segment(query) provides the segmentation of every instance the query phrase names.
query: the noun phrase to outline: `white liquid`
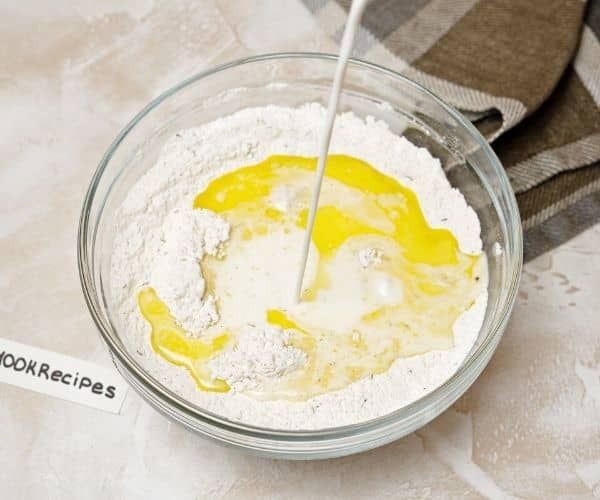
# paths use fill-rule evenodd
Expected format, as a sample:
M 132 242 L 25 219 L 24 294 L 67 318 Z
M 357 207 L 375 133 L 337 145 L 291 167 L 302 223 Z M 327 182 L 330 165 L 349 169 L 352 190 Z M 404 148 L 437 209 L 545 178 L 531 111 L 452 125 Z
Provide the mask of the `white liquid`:
M 296 286 L 296 299 L 299 303 L 301 299 L 303 281 L 317 209 L 319 204 L 319 199 L 331 137 L 348 60 L 353 47 L 355 34 L 368 0 L 353 0 L 344 32 L 335 75 L 328 105 L 327 112 L 319 142 L 319 156 L 315 183 L 313 189 L 307 225 L 304 237 L 301 264 L 298 274 Z
M 360 266 L 357 256 L 358 250 L 379 241 L 376 237 L 346 243 L 331 260 L 327 269 L 332 281 L 328 287 L 319 291 L 318 300 L 296 303 L 290 292 L 289 283 L 294 279 L 298 264 L 297 255 L 293 250 L 301 244 L 304 231 L 300 229 L 293 229 L 288 232 L 278 231 L 246 241 L 237 240 L 229 245 L 226 259 L 212 261 L 214 292 L 219 298 L 219 310 L 221 318 L 214 332 L 219 333 L 225 330 L 235 333 L 243 324 L 264 325 L 266 311 L 272 309 L 282 310 L 301 325 L 312 331 L 321 331 L 326 324 L 328 333 L 342 336 L 352 331 L 360 324 L 364 316 L 386 305 L 401 304 L 403 294 L 401 281 L 388 273 L 374 269 L 365 269 Z M 316 273 L 318 258 L 316 252 L 311 252 L 306 265 L 306 279 L 312 281 Z M 205 258 L 204 269 L 210 265 Z

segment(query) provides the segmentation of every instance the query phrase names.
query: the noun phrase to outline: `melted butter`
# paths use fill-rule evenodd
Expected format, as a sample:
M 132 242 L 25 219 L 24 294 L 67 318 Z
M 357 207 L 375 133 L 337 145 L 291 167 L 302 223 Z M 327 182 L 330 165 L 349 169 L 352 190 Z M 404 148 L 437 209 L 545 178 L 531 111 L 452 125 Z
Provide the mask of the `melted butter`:
M 358 220 L 353 216 L 343 212 L 334 206 L 324 206 L 319 208 L 317 212 L 315 225 L 313 230 L 312 239 L 322 259 L 326 259 L 332 256 L 347 239 L 354 236 L 370 234 L 379 234 L 378 230 L 372 228 Z M 304 229 L 307 224 L 308 209 L 303 209 L 300 213 L 298 224 Z
M 138 293 L 138 304 L 143 316 L 149 323 L 151 327 L 151 345 L 155 352 L 171 363 L 186 368 L 195 381 L 199 388 L 206 391 L 225 392 L 229 391 L 229 386 L 225 381 L 218 379 L 212 379 L 207 366 L 207 361 L 223 348 L 227 343 L 230 337 L 226 334 L 222 334 L 207 342 L 187 337 L 185 332 L 177 323 L 170 313 L 169 309 L 158 297 L 154 289 L 150 288 L 145 288 Z
M 387 232 L 403 247 L 406 258 L 413 262 L 427 263 L 433 265 L 456 264 L 457 260 L 458 244 L 451 232 L 445 229 L 431 228 L 426 221 L 414 192 L 400 184 L 397 180 L 378 171 L 364 161 L 344 155 L 330 155 L 328 159 L 325 174 L 326 180 L 335 181 L 366 195 L 361 208 L 371 216 L 382 214 L 391 224 L 392 230 Z M 282 214 L 265 203 L 275 183 L 293 182 L 299 178 L 302 170 L 315 172 L 318 159 L 293 156 L 276 156 L 268 158 L 260 163 L 235 170 L 212 181 L 206 189 L 195 197 L 194 207 L 208 209 L 218 213 L 237 211 L 247 214 L 258 211 L 271 218 L 273 213 L 277 213 L 276 220 Z M 325 199 L 317 212 L 313 241 L 321 251 L 332 253 L 350 236 L 366 231 L 376 231 L 368 227 L 369 223 L 360 220 L 327 204 Z M 307 208 L 300 213 L 298 224 L 306 226 Z M 373 210 L 374 203 L 379 210 Z
M 306 274 L 303 301 L 299 305 L 283 299 L 286 286 L 292 289 L 300 245 L 283 248 L 285 242 L 301 235 L 306 224 L 307 208 L 317 162 L 315 158 L 273 156 L 258 164 L 240 168 L 215 179 L 194 199 L 194 207 L 208 209 L 220 214 L 231 223 L 232 229 L 225 259 L 204 258 L 202 268 L 209 288 L 219 299 L 220 327 L 228 332 L 207 343 L 187 337 L 155 295 L 148 298 L 163 314 L 150 314 L 143 306 L 140 293 L 140 308 L 152 327 L 152 344 L 155 351 L 170 362 L 187 368 L 201 389 L 228 391 L 226 382 L 212 380 L 206 368 L 206 361 L 238 336 L 244 323 L 264 321 L 292 332 L 290 343 L 307 353 L 307 363 L 302 368 L 262 384 L 249 394 L 256 398 L 302 400 L 342 388 L 365 377 L 385 372 L 397 358 L 453 347 L 453 323 L 474 301 L 480 293 L 486 270 L 484 259 L 462 253 L 455 238 L 449 230 L 432 228 L 427 223 L 414 192 L 359 159 L 333 154 L 328 159 L 320 203 L 312 236 L 313 254 L 317 254 L 314 272 Z M 382 263 L 365 270 L 358 266 L 357 251 L 369 247 L 379 248 L 384 256 Z M 279 188 L 289 189 L 292 194 L 285 207 L 276 202 L 274 195 Z

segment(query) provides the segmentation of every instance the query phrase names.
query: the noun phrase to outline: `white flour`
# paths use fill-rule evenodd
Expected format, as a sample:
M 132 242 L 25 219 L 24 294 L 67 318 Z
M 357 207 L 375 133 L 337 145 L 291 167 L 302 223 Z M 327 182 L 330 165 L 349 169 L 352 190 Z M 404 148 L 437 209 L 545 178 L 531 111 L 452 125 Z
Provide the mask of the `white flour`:
M 228 239 L 230 228 L 228 223 L 222 218 L 209 211 L 186 208 L 174 209 L 166 218 L 162 227 L 161 239 L 163 243 L 152 264 L 149 282 L 155 289 L 159 297 L 169 305 L 171 312 L 187 332 L 198 337 L 205 328 L 215 323 L 219 318 L 214 296 L 210 294 L 205 295 L 205 283 L 200 268 L 200 261 L 205 254 L 215 256 L 219 251 L 221 244 Z
M 268 325 L 260 328 L 252 325 L 248 325 L 242 336 L 240 341 L 233 349 L 218 356 L 209 362 L 209 366 L 214 377 L 226 380 L 233 391 L 239 391 L 251 389 L 264 379 L 274 377 L 278 377 L 306 363 L 306 354 L 301 350 L 287 345 L 290 338 L 289 331 Z
M 382 261 L 382 253 L 379 249 L 373 248 L 366 248 L 358 252 L 358 257 L 360 265 L 364 268 L 367 268 L 373 265 L 380 264 Z
M 251 388 L 262 379 L 280 375 L 305 363 L 305 353 L 287 345 L 288 333 L 265 325 L 248 326 L 237 347 L 213 359 L 210 363 L 215 375 L 226 379 L 234 390 L 225 394 L 199 391 L 187 372 L 168 363 L 152 352 L 149 343 L 149 327 L 139 313 L 136 297 L 141 286 L 152 285 L 180 323 L 195 336 L 219 319 L 215 299 L 210 294 L 201 300 L 205 286 L 199 262 L 203 254 L 216 255 L 229 233 L 229 225 L 221 218 L 205 210 L 192 210 L 193 199 L 211 180 L 229 170 L 260 161 L 273 154 L 316 156 L 319 127 L 325 111 L 319 104 L 309 104 L 296 109 L 277 107 L 251 108 L 197 128 L 181 131 L 166 144 L 156 166 L 148 171 L 130 190 L 117 217 L 110 280 L 111 298 L 118 313 L 117 325 L 131 349 L 139 355 L 141 364 L 162 383 L 200 407 L 228 418 L 259 426 L 284 429 L 312 429 L 351 424 L 388 413 L 418 399 L 447 380 L 458 368 L 474 344 L 486 309 L 487 293 L 483 292 L 472 308 L 461 316 L 454 325 L 454 348 L 397 360 L 386 373 L 361 380 L 340 391 L 319 396 L 302 402 L 258 401 L 239 392 Z M 393 134 L 385 123 L 369 118 L 362 120 L 348 112 L 336 120 L 330 152 L 358 157 L 391 175 L 416 192 L 430 226 L 448 228 L 456 237 L 463 252 L 477 254 L 481 252 L 479 221 L 461 194 L 450 186 L 438 162 L 428 152 Z M 272 192 L 273 201 L 284 210 L 294 201 L 294 192 Z M 376 249 L 364 249 L 359 258 L 361 266 L 368 267 L 382 258 Z

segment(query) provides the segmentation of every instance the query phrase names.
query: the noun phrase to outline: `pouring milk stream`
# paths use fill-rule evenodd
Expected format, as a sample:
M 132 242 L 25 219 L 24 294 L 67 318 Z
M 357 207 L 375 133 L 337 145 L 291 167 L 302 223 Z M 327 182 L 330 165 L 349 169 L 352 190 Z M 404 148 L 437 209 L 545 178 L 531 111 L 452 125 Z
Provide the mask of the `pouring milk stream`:
M 301 299 L 303 281 L 317 209 L 319 204 L 319 198 L 324 175 L 332 132 L 348 60 L 353 47 L 355 34 L 368 0 L 353 0 L 344 32 L 342 42 L 326 115 L 320 138 L 318 163 L 315 183 L 313 188 L 306 230 L 303 243 L 301 264 L 298 274 L 295 296 L 298 303 Z

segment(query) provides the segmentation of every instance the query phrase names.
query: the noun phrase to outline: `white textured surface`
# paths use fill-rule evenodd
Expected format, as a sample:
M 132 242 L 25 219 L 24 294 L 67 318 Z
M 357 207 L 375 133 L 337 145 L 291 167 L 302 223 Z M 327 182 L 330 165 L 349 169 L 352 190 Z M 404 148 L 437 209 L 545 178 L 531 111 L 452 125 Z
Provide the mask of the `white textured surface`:
M 195 437 L 157 414 L 131 392 L 119 417 L 0 384 L 0 478 L 3 498 L 186 498 L 460 498 L 473 499 L 496 494 L 533 498 L 600 498 L 600 393 L 599 279 L 600 257 L 600 226 L 527 265 L 513 318 L 494 358 L 481 377 L 454 407 L 417 433 L 382 448 L 353 457 L 314 463 L 291 463 L 252 457 Z M 293 0 L 188 0 L 158 5 L 148 1 L 66 3 L 38 1 L 0 7 L 0 41 L 8 49 L 0 59 L 0 104 L 3 110 L 0 139 L 0 322 L 3 336 L 107 365 L 111 363 L 86 309 L 79 287 L 75 256 L 76 226 L 83 194 L 95 165 L 119 128 L 155 94 L 196 70 L 249 53 L 291 49 L 333 50 L 312 28 L 310 16 Z

